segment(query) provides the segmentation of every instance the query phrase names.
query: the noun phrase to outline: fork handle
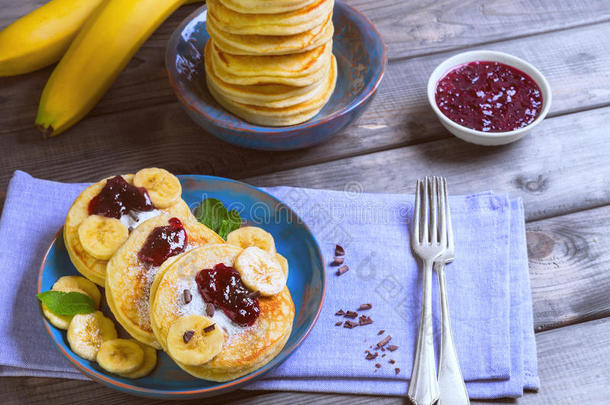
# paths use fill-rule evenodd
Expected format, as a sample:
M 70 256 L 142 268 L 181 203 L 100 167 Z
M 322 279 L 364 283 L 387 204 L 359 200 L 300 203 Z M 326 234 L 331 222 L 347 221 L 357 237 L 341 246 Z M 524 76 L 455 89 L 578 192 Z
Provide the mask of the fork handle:
M 435 264 L 435 269 L 438 275 L 441 305 L 441 341 L 438 380 L 440 391 L 439 405 L 465 405 L 470 404 L 468 395 L 460 369 L 459 363 L 453 340 L 450 324 L 448 304 L 447 299 L 445 273 L 445 265 L 442 261 Z
M 412 402 L 417 405 L 430 405 L 437 401 L 439 397 L 439 388 L 437 380 L 433 341 L 432 314 L 431 309 L 431 293 L 432 261 L 423 260 L 423 279 L 422 300 L 420 321 L 414 364 L 407 395 Z

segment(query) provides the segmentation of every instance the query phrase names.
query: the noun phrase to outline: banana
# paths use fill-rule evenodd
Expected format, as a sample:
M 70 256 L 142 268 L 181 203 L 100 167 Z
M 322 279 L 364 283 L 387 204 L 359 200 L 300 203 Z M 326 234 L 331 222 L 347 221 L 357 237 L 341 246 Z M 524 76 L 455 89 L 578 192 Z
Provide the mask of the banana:
M 95 360 L 99 349 L 103 342 L 117 338 L 117 332 L 113 322 L 99 311 L 88 314 L 79 314 L 74 316 L 69 325 L 67 333 L 67 339 L 73 352 L 83 358 L 91 361 Z
M 138 344 L 133 341 L 124 339 L 112 339 L 102 343 L 97 353 L 96 359 L 101 368 L 109 372 L 117 374 L 121 374 L 133 372 L 140 368 L 144 362 L 144 351 Z
M 83 26 L 54 70 L 43 91 L 35 123 L 45 137 L 54 136 L 71 127 L 87 114 L 101 98 L 141 45 L 170 14 L 187 0 L 106 0 L 104 5 Z
M 164 169 L 156 168 L 145 168 L 136 173 L 133 180 L 133 184 L 138 187 L 143 187 L 147 190 L 152 202 L 155 207 L 163 209 L 174 205 L 180 198 L 182 191 L 180 182 L 176 176 Z
M 142 365 L 134 371 L 127 373 L 120 373 L 119 375 L 126 378 L 135 379 L 143 377 L 149 374 L 155 367 L 157 363 L 157 351 L 153 347 L 139 343 L 138 341 L 132 339 L 130 340 L 138 344 L 143 351 L 144 355 L 144 359 Z
M 42 304 L 42 310 L 43 314 L 52 325 L 60 329 L 64 330 L 68 329 L 73 316 L 69 315 L 57 315 L 51 312 L 46 305 Z
M 276 250 L 275 243 L 272 235 L 259 227 L 247 226 L 235 230 L 228 234 L 227 239 L 227 243 L 244 248 L 244 249 L 251 246 L 255 246 L 275 256 Z
M 98 288 L 95 284 L 83 277 L 79 276 L 63 276 L 56 281 L 51 290 L 60 291 L 64 291 L 66 292 L 73 291 L 80 289 L 87 295 L 93 299 L 96 308 L 99 308 L 100 303 L 101 299 L 101 294 Z M 66 289 L 71 289 L 68 291 Z
M 97 215 L 91 215 L 82 221 L 78 228 L 78 234 L 80 242 L 86 252 L 97 259 L 104 260 L 108 260 L 121 245 L 127 240 L 129 233 L 128 229 L 120 220 Z
M 278 253 L 276 253 L 275 258 L 279 263 L 286 278 L 288 278 L 289 270 L 289 265 L 288 261 L 285 257 Z
M 262 296 L 272 296 L 282 291 L 286 284 L 286 276 L 280 264 L 276 259 L 275 255 L 271 255 L 267 252 L 254 245 L 243 250 L 236 259 L 234 266 L 239 273 L 245 286 L 254 291 L 259 291 Z
M 225 338 L 225 334 L 220 327 L 214 324 L 213 320 L 205 316 L 197 315 L 187 315 L 179 318 L 173 322 L 168 331 L 167 340 L 168 353 L 174 360 L 186 365 L 195 366 L 202 365 L 214 358 L 222 349 Z M 203 330 L 210 327 L 214 325 L 214 329 L 207 331 Z
M 31 72 L 40 69 L 56 62 L 60 59 L 81 27 L 89 16 L 97 10 L 104 0 L 53 0 L 16 21 L 0 32 L 0 76 L 12 76 Z

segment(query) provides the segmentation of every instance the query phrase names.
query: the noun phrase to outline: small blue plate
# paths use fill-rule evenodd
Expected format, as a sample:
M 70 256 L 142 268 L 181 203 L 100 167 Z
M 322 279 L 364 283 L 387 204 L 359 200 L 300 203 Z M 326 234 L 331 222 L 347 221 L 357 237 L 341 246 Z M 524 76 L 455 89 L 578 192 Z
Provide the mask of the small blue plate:
M 182 197 L 192 209 L 204 198 L 211 197 L 221 200 L 229 208 L 237 209 L 247 223 L 261 226 L 274 236 L 278 251 L 288 259 L 290 266 L 288 284 L 295 306 L 295 318 L 291 335 L 282 351 L 266 366 L 250 374 L 232 381 L 220 383 L 198 379 L 184 372 L 164 353 L 159 351 L 157 368 L 147 377 L 132 380 L 119 377 L 103 370 L 94 362 L 83 359 L 73 353 L 68 343 L 65 332 L 54 327 L 41 315 L 45 329 L 62 354 L 79 370 L 94 380 L 114 389 L 131 394 L 159 399 L 181 399 L 211 396 L 229 392 L 263 375 L 287 359 L 306 337 L 317 320 L 325 296 L 326 278 L 324 260 L 317 242 L 307 227 L 293 211 L 279 200 L 257 188 L 233 180 L 210 176 L 196 175 L 179 176 L 183 190 Z M 71 262 L 65 247 L 60 231 L 48 250 L 42 263 L 38 283 L 38 292 L 50 290 L 59 277 L 79 274 Z
M 166 66 L 170 82 L 176 94 L 189 116 L 208 132 L 225 141 L 248 148 L 268 150 L 292 150 L 311 146 L 323 142 L 342 129 L 359 116 L 372 99 L 382 79 L 387 61 L 386 48 L 380 34 L 370 20 L 360 12 L 339 0 L 335 0 L 333 15 L 334 32 L 333 51 L 338 63 L 338 76 L 335 91 L 327 104 L 316 116 L 301 124 L 284 127 L 268 127 L 251 124 L 231 114 L 218 105 L 208 91 L 205 82 L 205 71 L 203 59 L 203 50 L 209 37 L 205 24 L 207 12 L 206 6 L 201 7 L 184 20 L 170 38 L 166 54 Z

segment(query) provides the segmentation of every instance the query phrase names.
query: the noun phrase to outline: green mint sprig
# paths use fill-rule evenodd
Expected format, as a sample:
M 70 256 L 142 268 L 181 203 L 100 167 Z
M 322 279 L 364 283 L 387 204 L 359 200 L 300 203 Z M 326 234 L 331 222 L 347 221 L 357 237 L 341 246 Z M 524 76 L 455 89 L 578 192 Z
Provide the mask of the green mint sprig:
M 52 290 L 37 294 L 37 298 L 53 313 L 57 315 L 64 315 L 69 316 L 79 314 L 85 314 L 94 312 L 95 309 L 93 300 L 87 295 L 77 292 L 70 292 L 52 291 Z
M 242 220 L 239 214 L 236 210 L 232 210 L 228 211 L 224 204 L 220 200 L 213 198 L 205 198 L 195 210 L 195 216 L 200 223 L 202 223 L 219 234 L 222 238 L 226 240 L 228 234 L 234 230 L 238 229 L 241 225 Z

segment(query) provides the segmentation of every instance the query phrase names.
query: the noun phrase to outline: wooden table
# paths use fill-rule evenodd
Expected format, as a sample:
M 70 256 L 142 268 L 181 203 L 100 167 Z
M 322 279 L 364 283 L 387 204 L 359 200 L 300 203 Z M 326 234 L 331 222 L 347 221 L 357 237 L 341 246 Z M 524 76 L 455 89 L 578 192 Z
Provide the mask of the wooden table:
M 166 41 L 179 22 L 198 6 L 185 6 L 175 13 L 142 47 L 97 107 L 71 131 L 45 142 L 33 127 L 39 96 L 52 68 L 28 75 L 0 79 L 0 194 L 2 202 L 13 171 L 19 168 L 39 177 L 61 181 L 88 181 L 149 166 L 162 166 L 173 172 L 210 174 L 234 178 L 259 186 L 286 185 L 340 190 L 356 181 L 364 191 L 412 193 L 415 179 L 427 174 L 447 175 L 453 193 L 470 193 L 492 189 L 523 198 L 526 209 L 529 255 L 542 389 L 536 394 L 526 394 L 518 404 L 607 404 L 610 399 L 610 97 L 610 3 L 606 0 L 557 1 L 553 0 L 433 0 L 408 1 L 386 0 L 351 0 L 352 4 L 372 18 L 386 40 L 390 61 L 377 97 L 360 119 L 328 143 L 306 150 L 283 153 L 258 152 L 230 146 L 203 132 L 181 109 L 168 83 L 163 61 Z M 483 48 L 508 52 L 532 62 L 547 76 L 553 90 L 553 103 L 549 117 L 524 140 L 502 147 L 479 147 L 457 140 L 441 127 L 426 102 L 425 89 L 428 76 L 439 62 L 461 50 Z M 4 378 L 0 380 L 1 403 L 39 402 L 48 403 L 147 403 L 151 401 L 120 394 L 95 383 L 44 378 Z M 204 402 L 269 403 L 277 404 L 404 403 L 402 398 L 260 392 L 238 392 Z M 0 0 L 0 28 L 5 26 L 46 0 Z

